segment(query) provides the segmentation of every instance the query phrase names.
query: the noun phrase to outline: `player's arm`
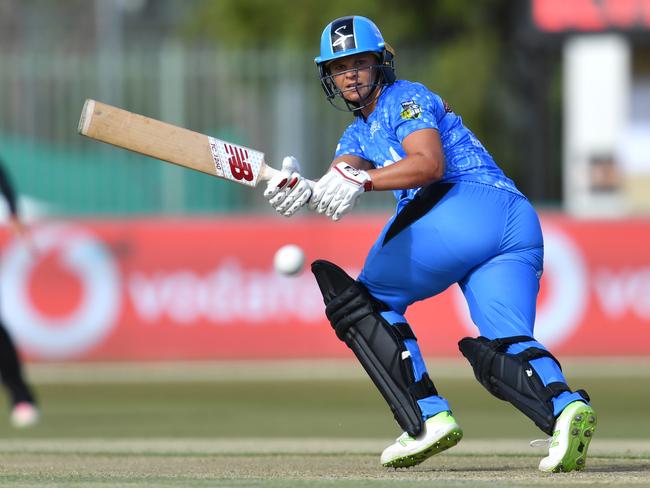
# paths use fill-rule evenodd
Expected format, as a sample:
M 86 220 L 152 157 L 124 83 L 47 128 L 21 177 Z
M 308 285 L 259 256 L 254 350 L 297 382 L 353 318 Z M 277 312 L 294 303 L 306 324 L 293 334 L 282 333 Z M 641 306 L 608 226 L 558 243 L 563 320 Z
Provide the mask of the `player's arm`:
M 372 183 L 372 190 L 395 190 L 416 188 L 425 186 L 442 178 L 445 171 L 445 159 L 439 134 L 436 129 L 420 129 L 409 134 L 402 143 L 406 156 L 396 163 L 377 169 L 366 169 Z
M 355 205 L 359 197 L 365 192 L 371 190 L 398 190 L 422 187 L 442 178 L 445 171 L 445 161 L 439 134 L 436 129 L 426 128 L 414 131 L 404 138 L 402 146 L 407 155 L 396 163 L 377 169 L 372 169 L 368 162 L 357 156 L 341 156 L 334 160 L 333 166 L 327 174 L 316 183 L 310 203 L 310 208 L 337 221 Z

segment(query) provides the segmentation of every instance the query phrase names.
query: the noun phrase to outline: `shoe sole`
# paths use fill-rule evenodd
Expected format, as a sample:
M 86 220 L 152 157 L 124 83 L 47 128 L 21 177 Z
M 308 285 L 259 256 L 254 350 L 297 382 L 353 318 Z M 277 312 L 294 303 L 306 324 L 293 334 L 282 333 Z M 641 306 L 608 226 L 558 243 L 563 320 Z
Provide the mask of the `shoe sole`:
M 463 437 L 463 433 L 460 428 L 452 429 L 452 430 L 441 439 L 424 450 L 414 454 L 400 457 L 384 463 L 382 466 L 394 468 L 402 468 L 411 467 L 419 464 L 430 457 L 448 449 L 458 444 Z
M 566 453 L 558 465 L 551 471 L 555 473 L 562 472 L 578 471 L 585 468 L 588 448 L 594 433 L 597 423 L 597 417 L 593 409 L 586 405 L 574 413 L 570 423 L 569 442 L 569 446 Z

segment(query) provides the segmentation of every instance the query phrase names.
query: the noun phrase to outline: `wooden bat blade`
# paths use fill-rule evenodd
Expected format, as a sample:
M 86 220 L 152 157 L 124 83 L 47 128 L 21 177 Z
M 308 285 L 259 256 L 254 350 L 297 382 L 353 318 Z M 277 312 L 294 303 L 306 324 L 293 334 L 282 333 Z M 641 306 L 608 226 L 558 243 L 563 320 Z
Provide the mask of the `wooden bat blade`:
M 258 151 L 218 139 L 100 102 L 88 98 L 84 104 L 77 129 L 81 135 L 141 154 L 248 186 L 256 186 L 258 182 L 270 179 L 278 171 L 265 164 L 263 152 Z

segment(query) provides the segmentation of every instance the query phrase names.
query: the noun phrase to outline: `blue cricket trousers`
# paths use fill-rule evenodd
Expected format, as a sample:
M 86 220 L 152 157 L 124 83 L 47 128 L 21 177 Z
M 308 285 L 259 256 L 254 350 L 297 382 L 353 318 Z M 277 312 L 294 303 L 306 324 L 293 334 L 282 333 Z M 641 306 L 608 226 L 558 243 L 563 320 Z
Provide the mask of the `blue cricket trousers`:
M 453 284 L 458 283 L 466 299 L 472 319 L 481 335 L 491 339 L 521 335 L 533 337 L 536 303 L 543 263 L 543 238 L 537 213 L 525 197 L 481 183 L 457 182 L 449 189 L 429 211 L 395 233 L 394 223 L 400 212 L 391 218 L 370 251 L 359 278 L 373 296 L 387 304 L 391 310 L 381 314 L 390 324 L 407 322 L 404 316 L 407 307 L 413 303 L 439 294 Z M 543 357 L 530 362 L 545 384 L 566 381 L 559 367 L 551 358 Z M 450 408 L 446 398 L 433 396 L 418 401 L 425 419 Z M 416 341 L 411 339 L 404 342 L 413 360 L 415 379 L 419 380 L 427 370 Z M 553 399 L 555 414 L 559 414 L 569 402 L 583 399 L 579 394 L 564 392 Z M 506 352 L 515 354 L 531 347 L 546 348 L 536 341 L 512 344 Z

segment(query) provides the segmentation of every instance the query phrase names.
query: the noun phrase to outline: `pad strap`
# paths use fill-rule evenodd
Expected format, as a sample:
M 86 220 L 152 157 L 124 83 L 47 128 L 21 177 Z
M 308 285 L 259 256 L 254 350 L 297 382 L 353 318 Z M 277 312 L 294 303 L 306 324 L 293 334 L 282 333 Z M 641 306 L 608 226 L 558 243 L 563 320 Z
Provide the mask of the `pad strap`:
M 402 340 L 412 339 L 413 340 L 417 340 L 416 336 L 408 323 L 396 323 L 392 325 L 392 329 L 396 331 Z
M 431 396 L 437 396 L 438 392 L 434 384 L 427 373 L 424 373 L 419 381 L 412 384 L 409 388 L 410 392 L 412 393 L 416 400 L 419 400 L 427 398 Z

